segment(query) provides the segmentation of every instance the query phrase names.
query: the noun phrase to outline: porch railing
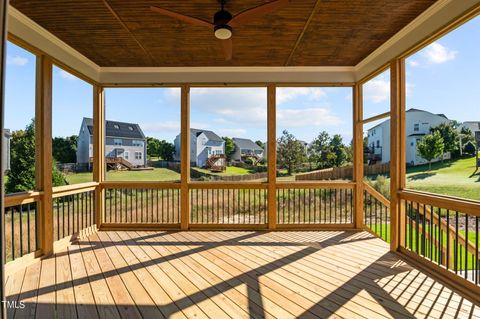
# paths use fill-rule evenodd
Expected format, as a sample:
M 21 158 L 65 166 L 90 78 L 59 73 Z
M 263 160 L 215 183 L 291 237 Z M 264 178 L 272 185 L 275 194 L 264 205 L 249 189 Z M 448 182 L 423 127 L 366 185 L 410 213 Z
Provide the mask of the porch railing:
M 435 264 L 444 270 L 477 286 L 480 286 L 480 252 L 479 248 L 480 240 L 479 228 L 480 224 L 480 206 L 478 202 L 415 192 L 401 191 L 402 203 L 402 212 L 404 219 L 404 240 L 401 247 L 410 253 L 421 257 L 425 260 Z
M 363 185 L 364 189 L 363 200 L 364 205 L 363 214 L 365 227 L 370 231 L 387 242 L 390 242 L 391 238 L 390 223 L 390 201 L 370 185 L 364 182 Z
M 142 224 L 154 224 L 176 226 L 180 226 L 180 208 L 181 204 L 180 195 L 180 185 L 175 183 L 164 184 L 158 183 L 107 183 L 104 187 L 104 212 L 103 221 L 107 227 L 120 225 L 131 224 L 141 225 Z
M 191 186 L 190 193 L 190 225 L 195 226 L 220 224 L 227 225 L 257 225 L 260 227 L 267 225 L 267 210 L 268 206 L 266 185 L 259 183 L 246 185 L 239 183 L 232 183 L 210 184 L 196 183 Z
M 27 254 L 33 253 L 38 250 L 38 240 L 37 209 L 41 194 L 40 192 L 30 192 L 6 196 L 5 201 L 5 222 L 4 226 L 5 236 L 5 258 L 7 262 L 12 261 Z
M 295 224 L 299 225 L 306 224 L 317 224 L 321 225 L 332 224 L 344 224 L 353 225 L 353 218 L 354 204 L 353 195 L 354 183 L 327 183 L 321 184 L 313 183 L 283 184 L 277 184 L 276 198 L 277 200 L 277 224 L 282 225 L 290 225 Z

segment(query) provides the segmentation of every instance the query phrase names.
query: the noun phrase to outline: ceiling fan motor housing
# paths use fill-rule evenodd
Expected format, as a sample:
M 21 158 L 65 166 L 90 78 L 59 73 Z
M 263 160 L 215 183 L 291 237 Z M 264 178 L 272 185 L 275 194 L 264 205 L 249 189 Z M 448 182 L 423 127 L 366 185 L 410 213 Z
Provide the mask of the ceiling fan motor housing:
M 232 29 L 228 24 L 232 18 L 232 16 L 228 11 L 221 9 L 223 10 L 218 11 L 214 16 L 214 33 L 216 38 L 223 40 L 229 39 L 232 35 Z

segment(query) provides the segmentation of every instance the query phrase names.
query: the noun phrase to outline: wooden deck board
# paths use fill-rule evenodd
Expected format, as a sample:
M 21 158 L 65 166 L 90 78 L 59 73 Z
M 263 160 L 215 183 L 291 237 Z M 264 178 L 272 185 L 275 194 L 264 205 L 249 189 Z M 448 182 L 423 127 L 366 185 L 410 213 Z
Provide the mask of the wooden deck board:
M 126 318 L 297 318 L 480 318 L 480 308 L 389 252 L 387 244 L 365 232 L 322 231 L 294 232 L 214 231 L 195 232 L 110 231 L 97 233 L 53 256 L 39 261 L 11 274 L 6 279 L 7 300 L 25 303 L 26 307 L 8 311 L 9 318 L 76 318 L 103 319 Z

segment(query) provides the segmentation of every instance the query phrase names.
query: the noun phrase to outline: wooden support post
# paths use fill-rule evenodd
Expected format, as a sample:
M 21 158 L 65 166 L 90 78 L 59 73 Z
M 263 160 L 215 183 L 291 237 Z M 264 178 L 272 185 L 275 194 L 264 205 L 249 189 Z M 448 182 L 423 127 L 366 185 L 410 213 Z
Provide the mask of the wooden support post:
M 4 241 L 5 237 L 5 217 L 4 194 L 4 171 L 3 169 L 6 165 L 3 155 L 6 150 L 3 139 L 0 143 L 0 167 L 1 169 L 0 176 L 0 238 L 2 239 L 0 247 L 0 300 L 2 301 L 0 304 L 0 318 L 2 319 L 7 318 L 6 306 L 5 299 L 6 301 L 5 290 L 5 245 Z M 8 5 L 8 1 L 2 0 L 0 3 L 0 82 L 0 126 L 2 133 L 4 128 L 4 121 L 5 107 L 4 103 L 5 99 L 5 78 L 6 42 L 7 38 L 6 25 Z
M 363 195 L 364 191 L 363 186 L 364 169 L 363 158 L 363 122 L 362 124 L 363 114 L 362 89 L 361 84 L 356 84 L 353 89 L 353 126 L 354 136 L 353 140 L 354 156 L 353 160 L 354 164 L 353 179 L 355 183 L 354 198 L 354 207 L 355 211 L 354 218 L 354 224 L 356 229 L 362 229 L 364 224 L 364 210 Z
M 100 184 L 96 189 L 95 194 L 96 198 L 95 202 L 96 222 L 97 228 L 100 228 L 103 222 L 103 219 L 105 207 L 105 200 L 104 191 L 101 186 L 101 183 L 105 181 L 105 169 L 106 171 L 105 162 L 105 104 L 104 91 L 103 87 L 95 85 L 93 88 L 93 121 L 94 125 L 93 174 L 94 181 Z
M 190 87 L 184 84 L 181 88 L 181 152 L 181 157 L 181 229 L 185 230 L 189 229 L 189 222 L 190 208 L 189 193 L 190 171 Z
M 44 255 L 50 255 L 53 251 L 53 223 L 52 174 L 52 77 L 52 60 L 44 55 L 40 55 L 37 59 L 36 72 L 36 98 L 35 125 L 36 147 L 36 189 L 43 191 L 43 195 L 38 206 L 38 225 L 39 247 L 42 251 Z
M 402 206 L 402 202 L 399 197 L 398 191 L 405 188 L 406 160 L 405 150 L 406 146 L 405 121 L 405 68 L 404 59 L 397 59 L 392 62 L 390 66 L 391 104 L 391 125 L 390 174 L 391 179 L 390 184 L 390 204 L 391 250 L 396 251 L 404 243 L 405 235 L 405 220 L 406 220 Z
M 276 86 L 273 84 L 269 84 L 267 90 L 267 129 L 268 133 L 267 140 L 267 144 L 268 176 L 268 229 L 272 230 L 276 228 L 277 217 L 276 202 L 277 201 L 276 194 L 276 164 L 277 160 L 276 143 Z

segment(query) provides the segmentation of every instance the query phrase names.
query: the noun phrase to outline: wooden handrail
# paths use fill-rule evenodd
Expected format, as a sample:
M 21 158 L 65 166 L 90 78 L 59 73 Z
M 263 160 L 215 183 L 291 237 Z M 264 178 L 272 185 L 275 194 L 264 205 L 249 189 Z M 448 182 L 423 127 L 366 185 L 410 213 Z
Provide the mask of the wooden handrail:
M 402 190 L 397 193 L 401 199 L 411 201 L 443 208 L 464 213 L 468 213 L 469 215 L 478 216 L 480 217 L 480 202 L 478 201 L 464 199 L 450 196 L 440 195 L 410 190 Z
M 10 207 L 35 202 L 39 200 L 43 194 L 43 192 L 39 191 L 29 191 L 31 192 L 26 192 L 11 194 L 6 195 L 4 201 L 5 208 L 6 207 Z
M 363 182 L 365 191 L 366 191 L 375 198 L 383 204 L 389 208 L 390 206 L 390 201 L 379 192 L 366 182 Z
M 252 182 L 247 183 L 241 182 L 242 183 L 236 182 L 221 181 L 217 182 L 188 182 L 188 189 L 267 189 L 268 187 L 267 183 L 260 182 L 256 182 L 252 183 Z
M 300 182 L 276 182 L 276 189 L 298 189 L 302 188 L 319 189 L 353 189 L 357 183 L 352 182 L 326 181 L 304 181 Z
M 70 185 L 55 187 L 53 188 L 52 193 L 53 198 L 56 198 L 69 195 L 90 191 L 94 191 L 100 183 L 92 182 L 88 182 L 90 183 L 86 183 Z
M 124 181 L 120 182 L 114 181 L 105 181 L 100 184 L 101 189 L 115 189 L 134 188 L 157 189 L 180 189 L 181 185 L 180 182 L 167 182 L 145 181 Z

